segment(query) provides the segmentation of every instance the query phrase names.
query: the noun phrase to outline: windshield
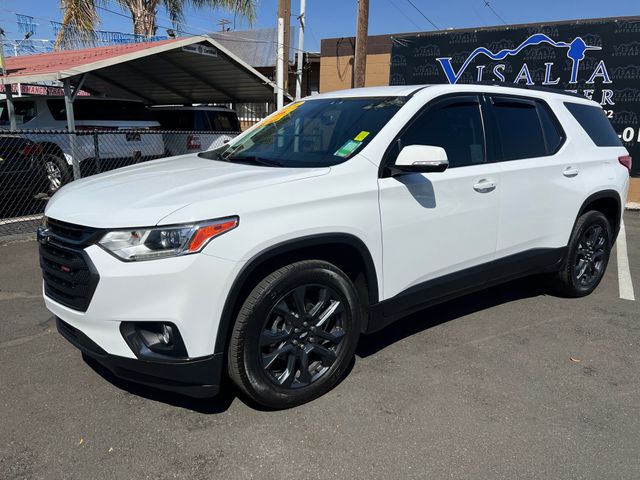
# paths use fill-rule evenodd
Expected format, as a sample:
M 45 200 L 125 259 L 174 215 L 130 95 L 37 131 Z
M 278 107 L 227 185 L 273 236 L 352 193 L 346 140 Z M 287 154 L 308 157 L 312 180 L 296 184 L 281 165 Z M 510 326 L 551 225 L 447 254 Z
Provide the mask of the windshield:
M 294 167 L 318 167 L 334 165 L 345 161 L 363 148 L 385 125 L 406 102 L 406 97 L 327 99 L 303 101 L 292 103 L 258 124 L 254 130 L 215 150 L 201 153 L 201 157 L 220 160 L 256 163 L 271 166 Z

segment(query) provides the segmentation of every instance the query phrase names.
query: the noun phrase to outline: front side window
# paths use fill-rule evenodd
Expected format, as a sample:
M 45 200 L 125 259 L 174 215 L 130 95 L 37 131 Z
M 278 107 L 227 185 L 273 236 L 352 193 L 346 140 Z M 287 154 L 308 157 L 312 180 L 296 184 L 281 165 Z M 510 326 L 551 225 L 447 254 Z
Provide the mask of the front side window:
M 32 101 L 14 101 L 14 109 L 16 122 L 17 126 L 26 123 L 33 119 L 37 115 L 36 103 Z M 0 103 L 0 125 L 10 125 L 8 114 L 7 102 L 5 101 Z
M 443 147 L 446 152 L 450 168 L 467 166 L 486 162 L 485 151 L 485 143 L 482 119 L 479 100 L 475 96 L 446 100 L 427 109 L 416 118 L 405 132 L 401 135 L 396 149 L 411 145 L 426 145 Z
M 218 149 L 199 154 L 202 158 L 263 164 L 273 166 L 296 167 L 317 167 L 334 165 L 344 162 L 363 149 L 406 102 L 406 97 L 364 97 L 362 98 L 336 98 L 312 100 L 293 103 L 259 123 L 253 130 L 232 140 Z

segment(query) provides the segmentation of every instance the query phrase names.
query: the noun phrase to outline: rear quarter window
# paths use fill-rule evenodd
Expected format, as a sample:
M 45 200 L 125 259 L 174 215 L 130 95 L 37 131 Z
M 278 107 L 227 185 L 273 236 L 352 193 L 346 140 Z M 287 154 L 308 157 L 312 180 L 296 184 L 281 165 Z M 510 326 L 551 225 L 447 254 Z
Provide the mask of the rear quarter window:
M 596 145 L 600 147 L 617 147 L 623 145 L 621 141 L 601 107 L 595 106 L 565 102 L 565 106 L 578 122 Z

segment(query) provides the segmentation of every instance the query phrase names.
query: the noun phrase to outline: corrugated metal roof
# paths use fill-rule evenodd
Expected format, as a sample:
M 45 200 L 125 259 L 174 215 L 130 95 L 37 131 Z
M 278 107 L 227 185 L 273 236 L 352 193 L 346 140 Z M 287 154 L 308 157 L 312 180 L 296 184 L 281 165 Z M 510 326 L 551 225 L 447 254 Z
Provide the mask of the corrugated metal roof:
M 111 96 L 141 99 L 148 103 L 161 104 L 203 103 L 237 101 L 252 102 L 273 101 L 275 85 L 223 45 L 206 36 L 196 36 L 162 41 L 83 49 L 8 58 L 6 63 L 7 75 L 0 77 L 1 84 L 58 80 L 69 78 L 78 79 L 81 74 L 87 74 L 83 86 L 86 90 Z
M 233 52 L 251 66 L 256 67 L 274 67 L 276 63 L 277 47 L 277 29 L 273 28 L 266 28 L 243 31 L 223 32 L 212 32 L 210 36 Z M 295 55 L 294 43 L 296 30 L 293 26 L 290 30 L 290 40 L 289 61 L 293 63 Z
M 2 83 L 15 83 L 12 78 L 40 75 L 47 75 L 60 71 L 64 71 L 88 64 L 151 48 L 176 42 L 178 39 L 162 40 L 164 41 L 135 43 L 122 45 L 70 50 L 31 55 L 15 56 L 5 58 L 6 70 Z

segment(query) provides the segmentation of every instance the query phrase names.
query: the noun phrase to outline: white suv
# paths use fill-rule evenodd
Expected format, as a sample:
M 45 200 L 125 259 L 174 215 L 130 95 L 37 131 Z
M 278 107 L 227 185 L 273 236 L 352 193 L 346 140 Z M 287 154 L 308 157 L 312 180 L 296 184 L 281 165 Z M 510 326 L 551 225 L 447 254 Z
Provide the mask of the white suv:
M 267 407 L 278 408 L 300 404 L 321 395 L 335 385 L 352 361 L 359 335 L 381 329 L 401 316 L 478 289 L 528 275 L 546 273 L 564 295 L 580 296 L 592 293 L 602 278 L 620 225 L 631 160 L 598 104 L 583 98 L 553 92 L 494 86 L 445 85 L 356 89 L 319 95 L 285 107 L 218 150 L 142 164 L 80 180 L 65 187 L 50 200 L 39 236 L 46 306 L 58 317 L 58 331 L 77 347 L 121 377 L 196 396 L 218 393 L 225 370 L 244 394 Z

